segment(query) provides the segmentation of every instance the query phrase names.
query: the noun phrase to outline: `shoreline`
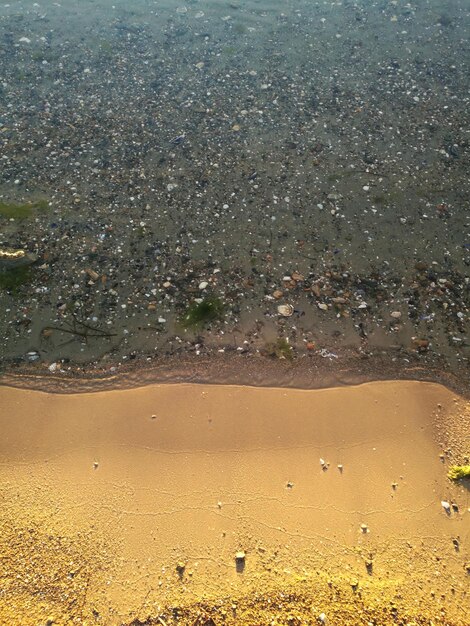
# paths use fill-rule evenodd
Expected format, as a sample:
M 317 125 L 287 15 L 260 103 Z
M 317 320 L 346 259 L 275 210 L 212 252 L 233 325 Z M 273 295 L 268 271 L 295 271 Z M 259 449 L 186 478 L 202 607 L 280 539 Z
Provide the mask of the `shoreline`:
M 459 374 L 442 363 L 434 363 L 420 355 L 408 353 L 386 352 L 379 354 L 359 353 L 355 350 L 346 349 L 333 353 L 296 356 L 293 360 L 280 359 L 249 353 L 206 353 L 198 355 L 193 353 L 175 354 L 154 358 L 138 358 L 121 363 L 106 364 L 101 361 L 83 365 L 55 363 L 53 372 L 49 363 L 27 364 L 12 364 L 0 373 L 0 386 L 24 388 L 52 393 L 87 393 L 119 389 L 131 389 L 156 384 L 168 384 L 191 383 L 217 385 L 232 385 L 294 389 L 321 389 L 359 385 L 370 382 L 391 380 L 402 381 L 420 381 L 440 384 L 466 398 L 470 398 L 470 378 L 464 370 Z

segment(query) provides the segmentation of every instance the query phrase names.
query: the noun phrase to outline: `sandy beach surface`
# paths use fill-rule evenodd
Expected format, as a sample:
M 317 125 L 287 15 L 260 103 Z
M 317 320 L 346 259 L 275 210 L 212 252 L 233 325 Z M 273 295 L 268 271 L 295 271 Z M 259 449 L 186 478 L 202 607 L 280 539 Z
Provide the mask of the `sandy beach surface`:
M 65 395 L 0 386 L 0 624 L 9 626 L 185 624 L 210 626 L 228 624 L 432 625 L 464 626 L 470 624 L 470 491 L 468 482 L 453 483 L 445 477 L 450 463 L 460 461 L 470 450 L 470 405 L 466 399 L 440 385 L 426 382 L 384 381 L 355 386 L 313 390 L 182 384 L 155 384 L 139 388 Z

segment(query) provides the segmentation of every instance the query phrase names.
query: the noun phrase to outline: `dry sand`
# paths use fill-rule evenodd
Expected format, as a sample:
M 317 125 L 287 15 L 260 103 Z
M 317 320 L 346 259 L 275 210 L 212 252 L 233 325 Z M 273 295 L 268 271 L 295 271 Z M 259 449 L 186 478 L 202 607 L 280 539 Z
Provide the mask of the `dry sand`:
M 469 571 L 470 563 L 470 484 L 452 484 L 446 477 L 448 463 L 470 452 L 470 403 L 436 383 L 394 381 L 331 389 L 306 390 L 199 385 L 153 385 L 132 389 L 66 395 L 0 387 L 0 500 L 0 625 L 33 626 L 48 624 L 235 624 L 318 624 L 324 618 L 331 625 L 444 624 L 466 626 L 470 623 Z M 245 551 L 245 559 L 236 566 L 236 551 Z M 453 505 L 448 515 L 440 504 L 443 500 Z

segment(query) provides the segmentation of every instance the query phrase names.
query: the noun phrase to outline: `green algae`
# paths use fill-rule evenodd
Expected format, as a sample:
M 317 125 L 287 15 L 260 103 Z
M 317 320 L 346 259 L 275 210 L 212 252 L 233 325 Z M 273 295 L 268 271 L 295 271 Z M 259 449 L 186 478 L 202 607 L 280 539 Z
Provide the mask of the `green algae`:
M 293 349 L 286 338 L 279 338 L 274 342 L 268 343 L 265 347 L 265 353 L 271 357 L 290 361 L 293 360 L 294 354 Z
M 195 302 L 189 306 L 182 319 L 182 324 L 185 329 L 196 329 L 201 328 L 208 324 L 221 318 L 224 311 L 224 306 L 221 300 L 215 297 L 208 297 L 198 303 Z
M 18 267 L 5 269 L 0 269 L 0 290 L 8 291 L 13 295 L 17 294 L 23 285 L 28 284 L 32 278 L 32 271 L 30 266 L 22 266 Z
M 45 200 L 36 200 L 38 201 L 21 204 L 2 202 L 0 202 L 0 216 L 9 219 L 25 220 L 34 216 L 37 212 L 42 213 L 46 212 L 49 208 L 49 203 Z

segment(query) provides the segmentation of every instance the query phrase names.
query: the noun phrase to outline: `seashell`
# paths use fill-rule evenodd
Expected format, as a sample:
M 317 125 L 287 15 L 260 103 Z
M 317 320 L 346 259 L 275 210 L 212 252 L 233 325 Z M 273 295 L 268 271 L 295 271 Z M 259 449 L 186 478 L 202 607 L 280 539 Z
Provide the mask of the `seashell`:
M 288 304 L 280 304 L 282 305 L 278 305 L 277 310 L 279 314 L 280 315 L 286 317 L 292 316 L 293 312 L 294 312 L 294 308 L 292 305 Z

